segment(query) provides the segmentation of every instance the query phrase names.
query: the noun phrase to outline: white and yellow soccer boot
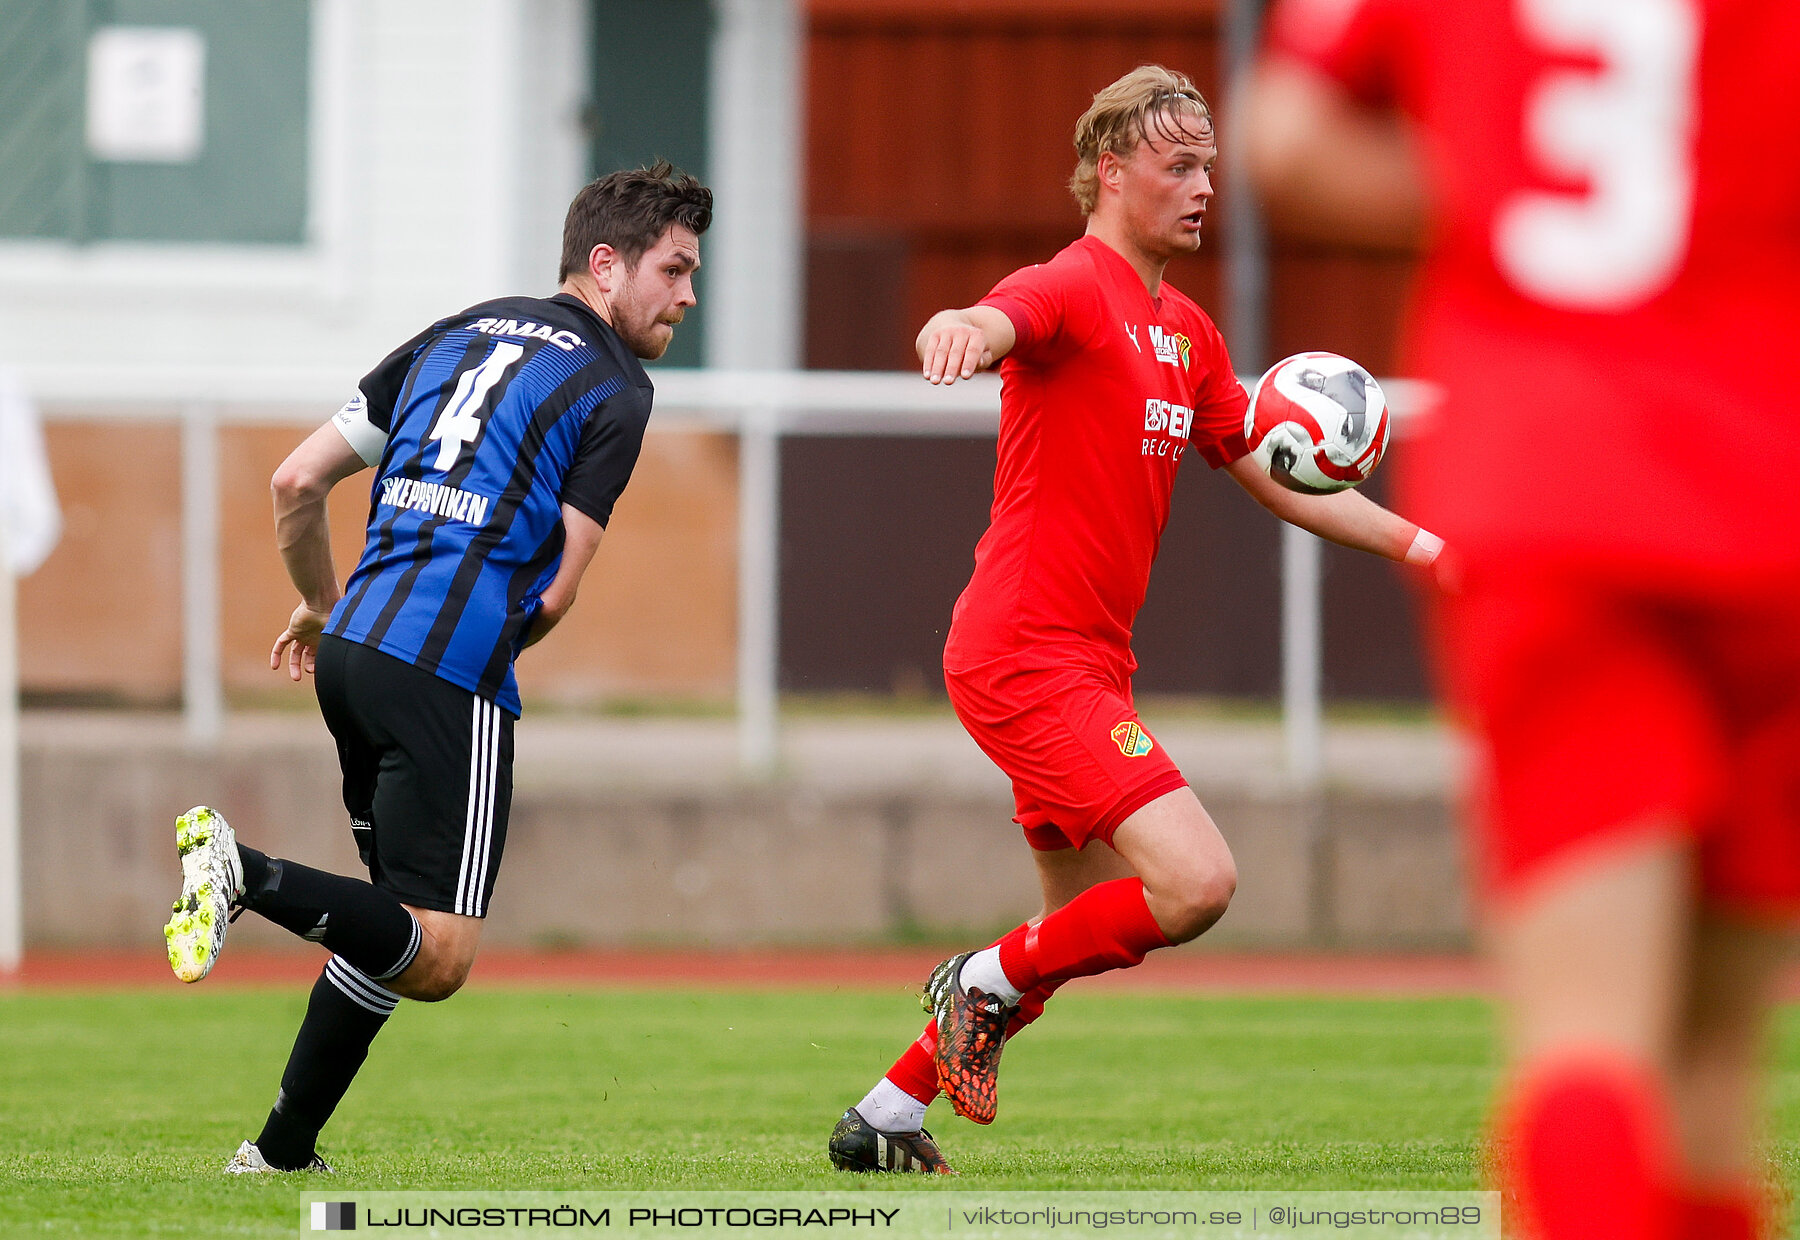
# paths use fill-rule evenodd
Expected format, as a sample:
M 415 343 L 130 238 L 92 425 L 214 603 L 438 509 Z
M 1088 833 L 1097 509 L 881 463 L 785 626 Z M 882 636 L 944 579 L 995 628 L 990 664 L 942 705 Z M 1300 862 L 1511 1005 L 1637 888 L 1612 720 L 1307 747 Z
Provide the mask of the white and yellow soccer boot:
M 169 961 L 177 979 L 191 984 L 206 977 L 216 962 L 225 938 L 231 907 L 244 891 L 242 866 L 233 831 L 222 815 L 207 806 L 197 806 L 176 819 L 176 840 L 183 873 L 183 886 L 165 930 Z

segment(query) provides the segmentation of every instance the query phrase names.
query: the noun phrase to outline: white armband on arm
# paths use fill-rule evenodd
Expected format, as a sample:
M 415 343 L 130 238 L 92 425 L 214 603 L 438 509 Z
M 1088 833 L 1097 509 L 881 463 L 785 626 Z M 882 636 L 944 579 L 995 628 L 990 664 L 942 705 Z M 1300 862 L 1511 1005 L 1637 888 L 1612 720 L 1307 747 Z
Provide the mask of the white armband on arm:
M 1422 567 L 1429 567 L 1437 558 L 1445 546 L 1444 539 L 1420 528 L 1404 557 L 1406 563 Z
M 375 426 L 369 418 L 366 399 L 360 390 L 332 418 L 332 423 L 364 462 L 371 467 L 378 465 L 388 437 L 387 432 Z

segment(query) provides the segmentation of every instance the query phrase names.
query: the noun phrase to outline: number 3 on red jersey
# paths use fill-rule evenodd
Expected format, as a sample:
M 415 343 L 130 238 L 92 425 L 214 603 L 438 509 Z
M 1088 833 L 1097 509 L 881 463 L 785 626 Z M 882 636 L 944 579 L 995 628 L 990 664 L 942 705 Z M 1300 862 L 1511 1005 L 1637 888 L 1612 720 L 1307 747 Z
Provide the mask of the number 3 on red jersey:
M 1695 96 L 1702 22 L 1694 0 L 1513 0 L 1520 34 L 1549 53 L 1597 58 L 1598 72 L 1584 68 L 1550 68 L 1531 86 L 1524 104 L 1525 153 L 1545 174 L 1588 181 L 1586 194 L 1521 189 L 1503 201 L 1495 217 L 1492 239 L 1496 265 L 1520 293 L 1549 306 L 1576 311 L 1617 312 L 1632 309 L 1664 291 L 1679 272 L 1687 254 L 1694 197 Z

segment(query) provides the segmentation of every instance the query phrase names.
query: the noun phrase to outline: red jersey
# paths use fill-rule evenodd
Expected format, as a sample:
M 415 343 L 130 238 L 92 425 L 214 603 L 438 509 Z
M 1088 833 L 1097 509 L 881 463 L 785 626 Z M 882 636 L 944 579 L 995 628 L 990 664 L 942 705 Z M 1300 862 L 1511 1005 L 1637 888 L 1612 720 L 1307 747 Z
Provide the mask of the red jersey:
M 1273 50 L 1321 70 L 1369 105 L 1398 107 L 1419 123 L 1433 186 L 1435 240 L 1414 308 L 1409 367 L 1443 385 L 1448 400 L 1401 459 L 1406 512 L 1469 553 L 1600 557 L 1661 572 L 1764 571 L 1800 564 L 1800 491 L 1768 457 L 1800 429 L 1800 386 L 1792 378 L 1800 331 L 1800 4 L 1773 0 L 1279 0 L 1270 24 Z
M 1242 426 L 1248 398 L 1234 374 L 1222 339 L 1210 317 L 1166 282 L 1154 299 L 1126 258 L 1093 237 L 1083 237 L 1046 263 L 1019 271 L 1001 281 L 981 303 L 1004 312 L 1016 330 L 1017 342 L 1002 362 L 1002 411 L 991 525 L 976 549 L 974 575 L 957 604 L 945 652 L 946 667 L 966 667 L 1026 650 L 1060 649 L 1080 659 L 1100 654 L 1108 668 L 1126 676 L 1136 667 L 1128 643 L 1164 529 L 1177 467 L 1190 444 L 1216 469 L 1247 453 Z

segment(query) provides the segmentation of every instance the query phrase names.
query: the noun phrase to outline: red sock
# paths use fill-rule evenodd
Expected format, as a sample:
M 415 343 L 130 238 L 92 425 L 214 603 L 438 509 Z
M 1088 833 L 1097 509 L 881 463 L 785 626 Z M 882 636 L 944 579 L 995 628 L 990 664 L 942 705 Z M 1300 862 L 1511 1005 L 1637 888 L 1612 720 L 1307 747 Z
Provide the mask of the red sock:
M 1679 1240 L 1765 1240 L 1767 1233 L 1758 1195 L 1750 1186 L 1731 1186 L 1700 1188 L 1690 1186 L 1681 1196 Z
M 1009 1039 L 1034 1021 L 1041 1015 L 1048 1000 L 1063 983 L 1059 981 L 1041 983 L 1023 995 L 1008 1023 L 1006 1034 Z
M 1521 1234 L 1535 1240 L 1677 1240 L 1677 1205 L 1673 1185 L 1673 1132 L 1662 1085 L 1645 1068 L 1611 1052 L 1559 1055 L 1527 1066 L 1512 1086 L 1510 1104 L 1502 1122 L 1508 1182 L 1517 1193 L 1524 1220 Z
M 930 1104 L 940 1092 L 934 1059 L 937 1037 L 936 1020 L 928 1020 L 922 1033 L 895 1062 L 885 1074 L 886 1079 L 919 1101 Z M 1054 982 L 1039 985 L 1026 993 L 1009 1021 L 1007 1032 L 1008 1039 L 1038 1018 L 1049 998 L 1062 983 Z
M 937 1040 L 936 1019 L 928 1019 L 921 1034 L 895 1062 L 885 1074 L 886 1079 L 917 1100 L 930 1104 L 940 1092 L 934 1059 Z M 1038 985 L 1023 995 L 1008 1024 L 1007 1034 L 1009 1038 L 1040 1017 L 1049 998 L 1063 983 L 1057 981 Z M 1010 934 L 1022 934 L 1030 927 L 1022 926 Z
M 928 1020 L 922 1033 L 895 1062 L 885 1075 L 886 1079 L 920 1102 L 929 1104 L 939 1095 L 939 1086 L 934 1057 L 937 1040 L 936 1022 Z
M 1000 966 L 1017 989 L 1028 992 L 1044 981 L 1061 981 L 1139 964 L 1149 950 L 1170 944 L 1147 907 L 1142 880 L 1134 877 L 1114 880 L 1091 887 L 1033 927 L 1022 926 L 999 941 Z

